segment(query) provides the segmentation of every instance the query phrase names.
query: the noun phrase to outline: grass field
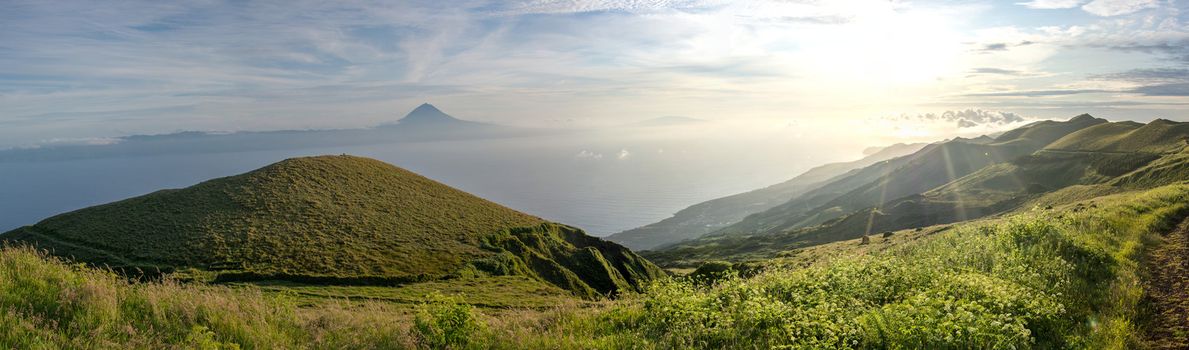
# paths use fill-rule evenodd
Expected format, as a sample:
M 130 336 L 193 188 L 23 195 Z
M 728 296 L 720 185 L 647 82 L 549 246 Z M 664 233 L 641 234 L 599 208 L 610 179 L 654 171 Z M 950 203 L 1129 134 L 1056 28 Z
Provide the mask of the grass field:
M 881 240 L 836 242 L 836 254 L 820 251 L 828 259 L 796 268 L 772 268 L 749 278 L 727 277 L 712 283 L 675 278 L 654 283 L 643 293 L 594 304 L 569 304 L 535 310 L 511 309 L 500 312 L 471 306 L 447 286 L 401 291 L 370 289 L 311 289 L 281 285 L 234 287 L 161 283 L 131 284 L 110 273 L 61 262 L 24 248 L 7 248 L 0 258 L 0 346 L 23 348 L 188 348 L 377 348 L 436 347 L 467 348 L 803 348 L 1130 348 L 1143 347 L 1142 258 L 1158 233 L 1168 230 L 1189 211 L 1189 186 L 1175 185 L 1142 192 L 1131 192 L 1094 199 L 1094 205 L 1083 203 L 960 225 L 930 233 L 894 234 L 885 248 Z M 337 300 L 333 295 L 401 298 L 430 290 L 426 302 L 413 307 L 400 303 Z M 486 289 L 499 281 L 475 281 L 475 287 Z M 308 298 L 323 298 L 328 300 L 310 303 Z
M 437 292 L 459 297 L 460 302 L 487 309 L 545 309 L 554 308 L 560 305 L 585 303 L 567 291 L 523 276 L 496 276 L 425 282 L 392 287 L 372 286 L 312 285 L 281 281 L 270 281 L 239 284 L 248 287 L 257 287 L 267 293 L 280 293 L 290 296 L 302 306 L 312 306 L 335 300 L 380 301 L 397 304 L 414 305 L 425 301 L 425 296 Z

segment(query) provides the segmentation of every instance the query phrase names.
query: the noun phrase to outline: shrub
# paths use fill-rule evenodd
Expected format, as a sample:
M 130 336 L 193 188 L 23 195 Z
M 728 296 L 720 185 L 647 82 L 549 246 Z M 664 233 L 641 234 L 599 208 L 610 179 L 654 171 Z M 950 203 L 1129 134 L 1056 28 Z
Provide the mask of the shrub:
M 483 330 L 483 326 L 470 305 L 460 303 L 458 299 L 435 293 L 428 296 L 429 300 L 421 305 L 415 317 L 412 330 L 414 338 L 420 345 L 434 349 L 456 349 L 468 347 L 479 338 Z
M 732 273 L 733 269 L 732 263 L 725 261 L 719 261 L 718 260 L 705 262 L 692 272 L 688 276 L 690 279 L 699 283 L 713 283 Z

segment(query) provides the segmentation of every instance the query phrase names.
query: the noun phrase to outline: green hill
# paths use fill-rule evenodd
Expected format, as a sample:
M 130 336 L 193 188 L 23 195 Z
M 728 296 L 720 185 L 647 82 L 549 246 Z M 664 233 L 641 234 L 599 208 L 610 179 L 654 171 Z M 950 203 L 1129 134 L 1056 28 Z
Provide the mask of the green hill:
M 1189 174 L 1183 171 L 1184 157 L 1183 150 L 1189 137 L 1189 123 L 1178 123 L 1165 120 L 1157 120 L 1147 124 L 1126 121 L 1100 124 L 1071 133 L 1055 141 L 1034 153 L 992 166 L 925 193 L 924 196 L 934 201 L 961 203 L 968 207 L 991 205 L 1078 185 L 1107 184 L 1126 187 L 1150 187 L 1185 180 Z
M 120 269 L 213 275 L 215 281 L 269 280 L 353 284 L 392 284 L 476 275 L 522 275 L 546 281 L 585 297 L 614 293 L 622 289 L 635 289 L 663 272 L 620 245 L 586 236 L 581 230 L 553 223 L 495 204 L 377 160 L 348 156 L 323 156 L 289 159 L 244 174 L 211 180 L 181 190 L 165 190 L 134 198 L 62 214 L 0 236 L 8 240 L 29 242 L 61 256 Z
M 1083 115 L 1064 122 L 1043 121 L 1009 131 L 988 144 L 986 140 L 956 139 L 930 145 L 913 154 L 873 165 L 847 174 L 772 209 L 752 215 L 737 223 L 712 234 L 749 234 L 759 232 L 778 232 L 809 227 L 825 223 L 861 209 L 875 206 L 894 199 L 920 194 L 994 164 L 1001 163 L 1033 152 L 1065 135 L 1084 128 L 1107 121 Z
M 1062 138 L 1045 147 L 1046 150 L 1063 151 L 1125 152 L 1163 153 L 1177 151 L 1189 142 L 1189 123 L 1182 123 L 1161 119 L 1157 119 L 1147 124 L 1143 124 L 1129 121 L 1105 124 L 1085 129 Z
M 671 217 L 656 223 L 610 235 L 607 239 L 635 249 L 650 249 L 660 246 L 698 237 L 739 221 L 748 215 L 766 210 L 785 202 L 833 178 L 844 175 L 850 171 L 915 152 L 926 145 L 925 144 L 897 144 L 882 148 L 859 160 L 826 164 L 813 168 L 790 180 L 764 188 L 699 203 L 681 210 Z
M 890 231 L 970 220 L 1017 209 L 1047 193 L 1060 192 L 1072 199 L 1086 199 L 1102 194 L 1153 187 L 1189 180 L 1189 154 L 1184 149 L 1189 133 L 1188 124 L 1159 120 L 1145 125 L 1131 122 L 1113 123 L 1083 115 L 1066 122 L 1041 122 L 1005 133 L 983 149 L 1001 151 L 999 157 L 990 152 L 979 154 L 975 145 L 949 141 L 905 158 L 918 157 L 918 161 L 893 160 L 888 164 L 899 163 L 894 171 L 873 166 L 858 172 L 887 173 L 886 177 L 859 187 L 809 210 L 779 212 L 780 208 L 801 204 L 796 200 L 744 220 L 740 223 L 697 239 L 646 253 L 650 259 L 666 265 L 687 265 L 713 259 L 743 260 L 770 257 L 785 251 Z M 943 157 L 927 155 L 939 149 Z M 1033 151 L 1012 156 L 1014 152 Z

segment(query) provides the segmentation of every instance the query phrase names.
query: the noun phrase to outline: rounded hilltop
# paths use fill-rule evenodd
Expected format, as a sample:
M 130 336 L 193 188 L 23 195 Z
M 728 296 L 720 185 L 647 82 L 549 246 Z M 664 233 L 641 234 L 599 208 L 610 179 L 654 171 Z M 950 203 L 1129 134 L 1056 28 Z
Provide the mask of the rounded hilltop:
M 343 155 L 291 158 L 243 174 L 210 180 L 184 189 L 158 191 L 151 194 L 62 214 L 3 235 L 4 239 L 27 242 L 82 261 L 124 268 L 168 271 L 190 269 L 213 272 L 222 280 L 282 279 L 315 282 L 352 283 L 400 283 L 479 273 L 529 275 L 582 294 L 608 294 L 623 288 L 635 288 L 643 281 L 660 275 L 659 269 L 622 247 L 586 235 L 579 230 L 524 214 L 375 159 Z M 592 261 L 608 267 L 604 271 L 584 271 Z M 533 245 L 514 244 L 523 241 Z

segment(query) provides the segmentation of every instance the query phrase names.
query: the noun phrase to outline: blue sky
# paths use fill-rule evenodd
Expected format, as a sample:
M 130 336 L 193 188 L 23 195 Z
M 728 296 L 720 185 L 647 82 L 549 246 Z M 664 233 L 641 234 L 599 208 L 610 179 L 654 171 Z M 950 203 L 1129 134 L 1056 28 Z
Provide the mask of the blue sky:
M 1034 118 L 1063 118 L 1086 112 L 1113 119 L 1189 119 L 1189 5 L 1172 0 L 1080 0 L 901 2 L 853 0 L 827 1 L 738 1 L 702 0 L 311 2 L 296 1 L 94 2 L 4 0 L 0 18 L 0 148 L 58 142 L 102 142 L 106 137 L 185 130 L 251 130 L 364 127 L 394 120 L 422 102 L 430 102 L 459 117 L 514 125 L 590 128 L 670 115 L 762 124 L 815 125 L 845 133 L 854 125 L 872 125 L 871 121 L 935 120 L 915 117 L 975 109 Z M 935 137 L 954 129 L 897 130 L 902 136 Z

